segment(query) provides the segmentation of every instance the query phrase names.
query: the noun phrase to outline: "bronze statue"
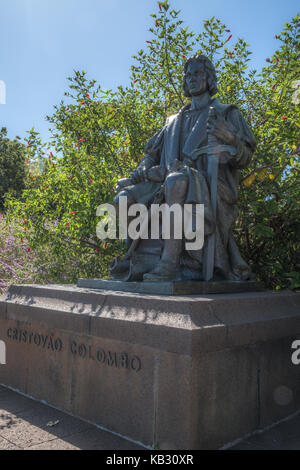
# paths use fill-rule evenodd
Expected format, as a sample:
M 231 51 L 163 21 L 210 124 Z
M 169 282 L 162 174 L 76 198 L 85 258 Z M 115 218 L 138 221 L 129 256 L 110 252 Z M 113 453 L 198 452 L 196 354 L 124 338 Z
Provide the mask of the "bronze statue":
M 111 268 L 111 277 L 119 279 L 132 280 L 157 281 L 182 279 L 205 280 L 228 280 L 245 281 L 252 278 L 250 268 L 241 256 L 233 236 L 232 228 L 237 216 L 237 209 L 239 170 L 248 166 L 255 148 L 255 141 L 250 129 L 236 106 L 221 103 L 213 97 L 217 91 L 216 73 L 213 65 L 207 57 L 200 55 L 188 59 L 184 68 L 183 88 L 186 96 L 191 97 L 191 103 L 183 107 L 176 115 L 169 117 L 164 127 L 149 140 L 145 147 L 145 156 L 129 179 L 119 181 L 117 188 L 118 193 L 113 203 L 118 206 L 120 196 L 127 196 L 128 205 L 138 202 L 150 207 L 153 202 L 159 200 L 171 205 L 175 203 L 184 204 L 204 204 L 204 247 L 200 250 L 186 251 L 182 240 L 172 238 L 168 240 L 143 240 L 139 243 L 134 240 L 125 259 L 116 261 Z

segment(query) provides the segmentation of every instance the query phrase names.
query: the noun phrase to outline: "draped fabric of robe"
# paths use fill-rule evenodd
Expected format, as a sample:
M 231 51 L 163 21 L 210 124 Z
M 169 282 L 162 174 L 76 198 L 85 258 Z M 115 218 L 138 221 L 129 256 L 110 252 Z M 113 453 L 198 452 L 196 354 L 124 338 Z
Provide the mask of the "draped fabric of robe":
M 219 159 L 217 205 L 217 212 L 216 221 L 213 219 L 207 170 L 207 158 L 205 154 L 198 157 L 194 163 L 194 167 L 184 167 L 179 170 L 188 176 L 188 186 L 185 203 L 196 204 L 204 204 L 204 232 L 206 242 L 201 250 L 184 251 L 181 256 L 181 264 L 195 271 L 202 269 L 202 260 L 208 236 L 216 229 L 215 269 L 228 278 L 239 280 L 249 279 L 250 269 L 246 262 L 242 259 L 232 233 L 232 227 L 237 217 L 237 209 L 239 170 L 248 166 L 255 148 L 255 139 L 240 112 L 235 106 L 222 104 L 216 99 L 211 99 L 210 103 L 201 109 L 191 109 L 190 105 L 184 107 L 175 115 L 168 118 L 165 126 L 146 143 L 145 150 L 145 156 L 139 166 L 160 166 L 166 176 L 172 172 L 176 163 L 192 156 L 193 150 L 204 148 L 207 144 L 207 135 L 206 126 L 209 109 L 212 105 L 220 119 L 225 119 L 238 139 L 238 143 L 235 156 L 225 151 L 220 154 Z M 161 183 L 149 181 L 127 187 L 135 201 L 149 206 L 161 187 Z

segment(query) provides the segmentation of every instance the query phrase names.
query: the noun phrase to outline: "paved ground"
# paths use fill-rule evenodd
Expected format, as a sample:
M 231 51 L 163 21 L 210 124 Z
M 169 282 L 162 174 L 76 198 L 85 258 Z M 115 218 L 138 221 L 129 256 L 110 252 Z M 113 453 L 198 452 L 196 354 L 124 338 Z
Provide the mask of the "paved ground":
M 143 450 L 144 448 L 80 420 L 72 417 L 64 413 L 25 397 L 19 394 L 0 386 L 0 450 L 15 450 L 19 449 L 40 450 L 76 450 L 80 449 L 95 450 Z
M 77 450 L 81 449 L 92 450 L 143 450 L 144 448 L 80 420 L 0 386 L 0 450 L 16 450 L 20 449 L 37 450 Z M 233 449 L 239 450 L 280 449 L 295 449 L 300 450 L 300 414 L 292 419 L 281 423 L 269 430 L 251 437 L 234 446 Z

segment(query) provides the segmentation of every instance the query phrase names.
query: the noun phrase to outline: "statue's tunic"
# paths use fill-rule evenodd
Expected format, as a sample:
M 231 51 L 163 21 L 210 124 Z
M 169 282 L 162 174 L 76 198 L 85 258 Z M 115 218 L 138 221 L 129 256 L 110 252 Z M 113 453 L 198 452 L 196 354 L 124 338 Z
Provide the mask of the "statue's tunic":
M 186 173 L 188 178 L 188 186 L 185 203 L 193 203 L 204 204 L 205 212 L 205 236 L 209 235 L 215 229 L 216 233 L 215 269 L 219 270 L 221 274 L 231 278 L 244 280 L 249 278 L 250 269 L 240 255 L 232 233 L 232 226 L 237 217 L 237 207 L 239 170 L 248 166 L 255 147 L 255 140 L 250 130 L 238 109 L 234 106 L 221 104 L 217 99 L 213 99 L 204 108 L 192 110 L 189 105 L 182 108 L 178 114 L 169 118 L 162 130 L 148 141 L 145 148 L 146 155 L 140 165 L 155 166 L 159 165 L 163 169 L 166 176 L 173 171 L 177 161 L 182 161 L 187 157 L 191 157 L 194 150 L 207 146 L 207 137 L 206 124 L 210 105 L 215 108 L 217 114 L 231 125 L 238 140 L 238 144 L 235 156 L 225 151 L 219 156 L 217 215 L 216 225 L 213 219 L 210 201 L 209 185 L 207 175 L 207 157 L 203 154 L 194 163 L 194 167 L 185 167 L 178 171 Z M 138 202 L 149 205 L 161 187 L 160 183 L 148 181 L 127 188 Z M 190 269 L 197 270 L 201 269 L 203 251 L 206 245 L 204 244 L 203 250 L 184 252 L 181 257 L 181 263 Z

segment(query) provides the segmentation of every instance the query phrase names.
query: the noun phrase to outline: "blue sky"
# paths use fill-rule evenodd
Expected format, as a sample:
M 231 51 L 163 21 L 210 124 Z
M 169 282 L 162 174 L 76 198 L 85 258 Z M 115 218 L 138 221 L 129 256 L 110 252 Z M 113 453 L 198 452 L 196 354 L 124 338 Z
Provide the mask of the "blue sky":
M 73 70 L 86 70 L 89 78 L 94 78 L 105 88 L 114 88 L 120 84 L 128 84 L 132 55 L 145 46 L 145 42 L 152 35 L 147 31 L 153 22 L 149 15 L 157 10 L 157 0 L 0 0 L 0 79 L 6 83 L 6 105 L 0 104 L 0 126 L 7 126 L 10 138 L 18 135 L 23 139 L 30 128 L 34 126 L 46 140 L 48 125 L 45 119 L 45 114 L 51 114 L 53 105 L 59 103 L 68 84 L 66 78 L 73 74 Z M 245 38 L 253 52 L 252 67 L 260 69 L 265 63 L 265 58 L 271 56 L 278 44 L 273 35 L 282 31 L 283 25 L 299 12 L 299 0 L 171 0 L 171 6 L 176 9 L 181 9 L 181 18 L 194 32 L 201 31 L 203 20 L 215 16 L 225 23 L 233 32 L 233 40 L 239 37 Z

